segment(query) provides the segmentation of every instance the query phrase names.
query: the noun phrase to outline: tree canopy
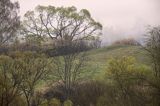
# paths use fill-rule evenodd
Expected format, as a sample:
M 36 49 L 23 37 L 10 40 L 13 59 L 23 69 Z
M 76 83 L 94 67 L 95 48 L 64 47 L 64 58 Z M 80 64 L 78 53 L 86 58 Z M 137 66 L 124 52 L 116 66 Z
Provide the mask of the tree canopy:
M 76 7 L 72 6 L 73 7 L 63 7 L 45 6 L 37 6 L 36 11 L 28 11 L 25 15 L 25 19 L 23 24 L 24 28 L 24 33 L 31 36 L 39 36 L 37 37 L 47 36 L 51 38 L 52 39 L 60 41 L 62 44 L 62 40 L 64 44 L 64 41 L 71 41 L 78 40 L 87 39 L 91 36 L 99 35 L 101 34 L 102 26 L 100 23 L 95 21 L 91 16 L 88 10 L 84 9 L 77 11 Z

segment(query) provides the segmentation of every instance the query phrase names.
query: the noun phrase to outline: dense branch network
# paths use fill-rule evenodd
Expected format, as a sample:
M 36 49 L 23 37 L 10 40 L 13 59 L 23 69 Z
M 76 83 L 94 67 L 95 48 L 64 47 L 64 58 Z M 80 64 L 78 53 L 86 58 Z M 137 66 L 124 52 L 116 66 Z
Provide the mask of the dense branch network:
M 90 14 L 87 10 L 83 9 L 79 12 L 76 11 L 78 10 L 74 7 L 68 7 L 66 8 L 62 7 L 56 8 L 52 6 L 44 7 L 46 6 L 38 6 L 36 10 L 37 10 L 36 14 L 34 11 L 28 11 L 25 15 L 25 19 L 24 24 L 25 28 L 24 32 L 28 35 L 35 35 L 40 37 L 45 36 L 47 36 L 51 38 L 52 39 L 62 41 L 64 42 L 65 41 L 69 42 L 77 40 L 87 39 L 91 36 L 99 35 L 101 33 L 102 25 L 92 19 Z

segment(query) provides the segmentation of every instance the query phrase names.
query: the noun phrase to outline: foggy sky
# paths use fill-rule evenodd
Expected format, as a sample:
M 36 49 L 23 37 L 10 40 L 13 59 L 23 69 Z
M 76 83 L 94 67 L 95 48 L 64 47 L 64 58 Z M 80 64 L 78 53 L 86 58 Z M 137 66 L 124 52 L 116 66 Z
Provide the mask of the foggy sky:
M 107 41 L 108 42 L 123 38 L 132 37 L 137 38 L 144 34 L 145 31 L 147 26 L 148 25 L 157 26 L 160 22 L 160 17 L 159 10 L 160 10 L 159 6 L 159 2 L 160 0 L 18 0 L 20 4 L 20 13 L 22 17 L 27 10 L 32 10 L 38 5 L 44 5 L 63 6 L 74 6 L 80 9 L 84 8 L 89 10 L 93 18 L 101 23 L 102 23 L 103 27 L 104 27 L 103 31 L 104 33 L 102 37 L 105 42 Z M 11 0 L 14 1 L 16 0 Z

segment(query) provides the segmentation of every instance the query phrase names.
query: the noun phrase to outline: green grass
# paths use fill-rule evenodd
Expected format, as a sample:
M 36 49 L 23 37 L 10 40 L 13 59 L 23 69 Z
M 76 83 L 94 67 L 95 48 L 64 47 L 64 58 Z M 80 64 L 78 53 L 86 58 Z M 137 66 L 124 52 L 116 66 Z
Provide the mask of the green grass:
M 149 59 L 147 55 L 147 53 L 142 47 L 138 46 L 121 45 L 112 45 L 114 46 L 110 46 L 97 49 L 90 51 L 88 53 L 90 60 L 89 64 L 88 69 L 89 70 L 94 72 L 93 78 L 97 77 L 95 78 L 102 77 L 104 74 L 105 70 L 107 70 L 107 62 L 110 58 L 115 57 L 119 58 L 118 57 L 128 56 L 132 56 L 137 60 L 135 61 L 139 64 L 143 64 L 150 65 Z

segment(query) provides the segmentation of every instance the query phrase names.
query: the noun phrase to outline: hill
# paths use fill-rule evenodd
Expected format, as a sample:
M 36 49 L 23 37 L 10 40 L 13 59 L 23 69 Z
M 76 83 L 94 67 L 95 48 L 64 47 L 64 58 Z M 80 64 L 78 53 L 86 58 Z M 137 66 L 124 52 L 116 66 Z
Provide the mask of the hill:
M 107 68 L 107 62 L 110 58 L 115 57 L 129 56 L 133 56 L 136 60 L 137 63 L 140 64 L 150 65 L 149 59 L 147 55 L 147 53 L 143 48 L 139 46 L 125 45 L 114 45 L 106 47 L 105 47 L 93 50 L 92 50 L 88 52 L 90 60 L 88 66 L 87 71 L 88 69 L 88 71 L 93 73 L 92 76 L 93 78 L 93 76 L 100 77 L 102 75 L 104 75 L 104 72 Z

